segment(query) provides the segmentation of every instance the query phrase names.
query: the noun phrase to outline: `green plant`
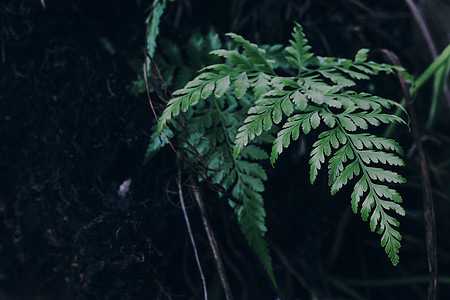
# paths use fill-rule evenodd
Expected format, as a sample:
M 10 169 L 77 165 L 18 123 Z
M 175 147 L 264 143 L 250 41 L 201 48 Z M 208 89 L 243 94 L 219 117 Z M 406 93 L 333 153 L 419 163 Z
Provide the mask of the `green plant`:
M 173 0 L 154 0 L 151 8 L 151 12 L 149 17 L 146 21 L 148 26 L 147 31 L 147 44 L 146 42 L 147 50 L 147 54 L 149 58 L 153 58 L 157 44 L 156 45 L 156 40 L 159 34 L 159 27 L 160 21 L 166 7 L 167 1 L 175 1 Z
M 314 129 L 320 130 L 317 141 L 313 145 L 310 160 L 310 179 L 313 184 L 320 170 L 327 160 L 329 184 L 333 195 L 351 180 L 355 180 L 351 201 L 354 213 L 360 211 L 363 220 L 370 220 L 370 228 L 382 235 L 381 244 L 395 266 L 398 262 L 401 236 L 397 229 L 399 222 L 387 213 L 390 209 L 403 216 L 406 212 L 400 205 L 402 198 L 394 189 L 388 187 L 386 183 L 402 183 L 406 180 L 395 172 L 387 169 L 386 165 L 401 166 L 405 163 L 397 156 L 403 151 L 397 142 L 371 134 L 369 127 L 396 122 L 405 123 L 401 118 L 388 112 L 394 108 L 405 109 L 397 102 L 366 93 L 352 90 L 358 80 L 369 80 L 371 76 L 380 73 L 404 72 L 403 68 L 367 61 L 368 49 L 361 49 L 353 60 L 318 56 L 312 53 L 300 25 L 296 25 L 288 48 L 274 46 L 259 47 L 238 35 L 230 33 L 231 41 L 226 49 L 214 50 L 210 53 L 223 59 L 221 63 L 209 65 L 200 70 L 200 74 L 174 93 L 160 117 L 148 151 L 148 156 L 170 140 L 180 149 L 187 149 L 184 159 L 185 163 L 195 167 L 200 178 L 221 187 L 220 194 L 228 199 L 235 212 L 243 233 L 261 260 L 271 279 L 275 283 L 268 246 L 264 238 L 266 232 L 265 217 L 262 194 L 267 176 L 260 161 L 269 158 L 273 166 L 285 148 L 300 137 L 301 133 L 308 134 Z M 265 150 L 267 144 L 273 145 L 270 156 Z
M 428 119 L 425 126 L 427 129 L 431 129 L 437 118 L 440 110 L 441 112 L 440 105 L 441 100 L 444 96 L 444 92 L 448 82 L 450 71 L 450 45 L 448 45 L 441 53 L 418 78 L 415 82 L 410 91 L 411 95 L 414 97 L 426 81 L 432 77 L 434 77 L 433 84 L 433 91 Z
M 131 94 L 136 96 L 145 92 L 147 88 L 147 85 L 144 79 L 148 74 L 151 69 L 151 63 L 155 56 L 157 45 L 157 39 L 159 35 L 159 28 L 162 16 L 166 8 L 168 2 L 172 2 L 175 0 L 153 0 L 152 5 L 145 11 L 149 11 L 149 15 L 146 21 L 147 26 L 146 31 L 146 46 L 145 52 L 146 54 L 145 63 L 138 60 L 134 60 L 130 62 L 130 64 L 134 70 L 138 72 L 142 69 L 142 72 L 138 78 L 132 82 L 128 87 L 128 92 Z M 109 51 L 107 46 L 103 46 L 108 50 Z
M 448 86 L 448 81 L 450 74 L 450 45 L 448 45 L 441 53 L 413 83 L 409 88 L 409 92 L 414 99 L 428 80 L 433 79 L 433 86 L 431 98 L 431 103 L 425 128 L 430 130 L 434 125 L 439 116 L 439 112 L 442 112 L 441 105 L 442 100 L 445 96 L 445 91 Z M 384 136 L 388 137 L 392 136 L 397 124 L 394 123 L 389 125 L 384 134 Z M 400 116 L 401 110 L 397 108 L 395 114 Z M 401 103 L 405 106 L 405 100 L 403 99 Z

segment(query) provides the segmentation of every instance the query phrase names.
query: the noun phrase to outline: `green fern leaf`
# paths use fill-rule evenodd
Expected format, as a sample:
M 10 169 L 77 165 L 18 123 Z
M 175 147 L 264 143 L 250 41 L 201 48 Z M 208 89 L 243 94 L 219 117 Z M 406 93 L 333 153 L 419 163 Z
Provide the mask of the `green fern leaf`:
M 228 34 L 233 41 L 228 49 L 216 49 L 210 53 L 225 62 L 204 67 L 199 75 L 175 93 L 160 118 L 158 133 L 162 132 L 170 121 L 183 111 L 192 128 L 206 137 L 205 139 L 187 132 L 186 147 L 191 146 L 200 154 L 205 162 L 208 176 L 242 202 L 230 201 L 238 217 L 238 221 L 245 236 L 258 255 L 272 280 L 274 279 L 268 247 L 264 239 L 265 231 L 265 213 L 261 194 L 264 190 L 264 182 L 267 178 L 265 171 L 256 161 L 267 158 L 267 153 L 255 144 L 259 141 L 272 143 L 270 161 L 273 166 L 281 153 L 303 134 L 307 135 L 314 130 L 320 130 L 317 141 L 313 145 L 310 156 L 310 182 L 314 183 L 322 166 L 328 163 L 328 182 L 332 196 L 346 185 L 354 183 L 351 198 L 351 205 L 354 212 L 360 211 L 363 220 L 370 220 L 369 224 L 372 231 L 376 230 L 382 235 L 381 243 L 393 264 L 397 264 L 401 237 L 397 229 L 399 222 L 387 213 L 392 211 L 400 215 L 404 215 L 400 196 L 394 189 L 387 187 L 386 183 L 403 183 L 406 179 L 384 166 L 404 166 L 403 161 L 397 155 L 403 151 L 397 142 L 370 134 L 371 127 L 396 122 L 406 124 L 403 120 L 388 110 L 404 107 L 394 101 L 369 94 L 351 90 L 358 80 L 366 80 L 380 72 L 390 73 L 405 70 L 393 66 L 368 61 L 368 49 L 359 50 L 353 60 L 314 56 L 300 25 L 296 24 L 288 48 L 259 47 L 236 34 Z M 282 77 L 273 69 L 280 66 L 297 71 L 298 76 Z
M 333 83 L 335 83 L 341 87 L 348 87 L 356 85 L 355 81 L 351 80 L 340 74 L 339 73 L 331 72 L 327 70 L 319 70 L 318 72 L 323 76 L 326 78 L 330 79 Z
M 375 180 L 379 180 L 383 182 L 398 183 L 405 183 L 406 181 L 403 177 L 394 172 L 380 168 L 374 167 L 369 167 L 367 165 L 365 170 L 370 178 Z
M 361 167 L 359 163 L 355 160 L 347 165 L 342 172 L 340 172 L 338 176 L 335 179 L 332 185 L 331 186 L 331 195 L 335 194 L 355 176 L 359 176 L 361 171 Z
M 203 99 L 210 95 L 214 84 L 214 95 L 217 97 L 221 97 L 228 89 L 230 85 L 230 79 L 229 75 L 220 75 L 210 72 L 207 73 L 202 73 L 193 80 L 186 84 L 184 88 L 172 93 L 176 97 L 171 99 L 168 103 L 166 108 L 160 118 L 158 126 L 158 132 L 162 132 L 170 121 L 180 113 L 180 110 L 184 112 L 198 104 L 200 99 Z
M 148 163 L 150 159 L 152 159 L 156 154 L 158 152 L 167 144 L 168 144 L 168 139 L 172 138 L 174 134 L 170 129 L 169 129 L 165 131 L 165 135 L 159 136 L 157 132 L 158 131 L 154 131 L 150 138 L 150 141 L 147 147 L 146 154 L 145 152 L 144 164 Z
M 242 36 L 232 33 L 226 34 L 231 37 L 235 41 L 240 44 L 244 48 L 243 55 L 248 58 L 248 62 L 259 69 L 264 72 L 273 72 L 273 65 L 274 61 L 268 60 L 266 55 L 266 51 L 264 49 L 260 48 L 255 44 L 251 43 L 243 38 Z
M 147 52 L 150 57 L 153 57 L 156 47 L 156 39 L 159 33 L 159 28 L 160 20 L 162 16 L 165 9 L 167 0 L 154 0 L 152 9 L 153 11 L 150 18 L 147 21 L 149 24 L 147 39 Z
M 330 158 L 329 165 L 329 185 L 332 186 L 335 182 L 339 175 L 340 176 L 344 168 L 345 163 L 349 160 L 354 160 L 354 153 L 351 148 L 349 144 L 345 144 L 335 152 L 335 154 Z M 334 142 L 335 144 L 333 148 L 338 148 L 339 146 L 337 139 Z
M 236 105 L 228 105 L 213 99 L 215 109 L 210 108 L 197 111 L 198 116 L 191 118 L 189 125 L 197 132 L 209 132 L 204 139 L 194 134 L 190 134 L 190 142 L 203 156 L 209 170 L 208 174 L 213 182 L 219 184 L 227 190 L 237 199 L 241 199 L 242 203 L 229 202 L 234 209 L 242 232 L 258 256 L 272 281 L 275 282 L 269 249 L 264 237 L 267 230 L 265 226 L 265 212 L 261 193 L 265 190 L 264 183 L 267 179 L 266 173 L 259 163 L 254 162 L 258 160 L 267 159 L 267 153 L 258 146 L 250 145 L 243 150 L 240 159 L 233 159 L 232 152 L 233 145 L 230 141 L 245 117 L 247 109 L 246 105 L 242 108 Z M 223 96 L 230 101 L 234 99 L 229 91 Z M 250 104 L 245 95 L 239 102 Z M 207 147 L 201 146 L 206 143 Z
M 299 91 L 298 90 L 293 93 L 292 94 L 290 97 L 292 101 L 296 106 L 296 108 L 297 108 L 302 111 L 306 109 L 308 105 L 308 101 L 305 95 Z
M 402 159 L 401 159 L 397 156 L 391 153 L 381 152 L 382 151 L 366 150 L 362 150 L 358 151 L 360 158 L 367 164 L 371 163 L 369 162 L 377 163 L 379 162 L 383 164 L 388 164 L 396 166 L 404 166 L 404 163 Z
M 241 153 L 242 158 L 252 160 L 263 160 L 268 158 L 269 157 L 267 153 L 265 151 L 258 147 L 254 145 L 247 145 L 249 146 L 245 147 Z
M 298 114 L 294 116 L 289 118 L 283 127 L 283 129 L 278 132 L 277 137 L 273 143 L 272 150 L 270 158 L 272 165 L 274 164 L 278 157 L 283 151 L 283 148 L 287 148 L 290 144 L 291 140 L 298 140 L 300 133 L 300 128 L 304 122 L 309 123 L 312 113 L 308 114 Z
M 311 151 L 310 166 L 310 181 L 312 185 L 317 177 L 317 176 L 322 164 L 325 162 L 325 157 L 331 155 L 333 148 L 338 148 L 340 143 L 344 145 L 347 141 L 346 136 L 338 129 L 333 129 L 326 131 L 322 132 L 319 136 L 319 140 L 313 144 L 313 150 Z
M 287 53 L 286 60 L 298 69 L 300 73 L 306 63 L 313 57 L 313 53 L 310 52 L 311 47 L 307 44 L 307 40 L 304 35 L 302 27 L 297 23 L 292 34 L 293 40 L 290 41 L 291 46 L 287 47 L 286 50 Z
M 230 85 L 230 76 L 224 76 L 216 81 L 215 93 L 214 94 L 216 98 L 219 98 L 229 89 Z
M 367 60 L 368 52 L 371 50 L 367 49 L 363 49 L 365 48 L 361 49 L 356 53 L 354 61 L 356 63 L 362 63 L 366 61 Z
M 397 152 L 399 154 L 403 154 L 403 150 L 397 142 L 391 139 L 387 139 L 379 137 L 366 133 L 361 133 L 357 134 L 348 134 L 357 149 L 361 149 L 366 148 L 371 149 L 374 147 L 380 150 L 389 150 Z
M 263 200 L 260 194 L 245 186 L 239 186 L 242 184 L 236 184 L 236 185 L 232 192 L 234 197 L 243 200 L 243 204 L 239 204 L 233 203 L 232 205 L 237 215 L 241 230 L 263 264 L 272 282 L 276 287 L 276 282 L 273 273 L 272 264 L 272 260 L 268 249 L 268 245 L 264 238 L 267 229 L 264 222 L 265 212 L 263 208 Z
M 247 91 L 247 90 L 250 86 L 250 83 L 248 78 L 246 72 L 242 72 L 242 73 L 238 75 L 236 79 L 234 81 L 234 92 L 235 96 L 239 99 L 243 97 Z
M 254 92 L 255 100 L 259 100 L 263 94 L 265 94 L 270 88 L 270 80 L 272 78 L 268 75 L 262 72 L 258 72 L 251 83 Z
M 282 90 L 271 90 L 264 95 L 263 99 L 256 101 L 255 106 L 251 107 L 249 111 L 249 116 L 244 120 L 244 125 L 240 127 L 236 136 L 234 152 L 234 157 L 237 157 L 242 150 L 248 143 L 250 141 L 254 139 L 265 131 L 271 130 L 273 123 L 278 124 L 281 120 L 283 115 L 283 111 L 281 104 L 286 101 L 290 101 L 289 99 L 291 92 Z M 285 113 L 292 113 L 293 111 L 292 107 L 289 107 L 289 109 L 285 109 Z

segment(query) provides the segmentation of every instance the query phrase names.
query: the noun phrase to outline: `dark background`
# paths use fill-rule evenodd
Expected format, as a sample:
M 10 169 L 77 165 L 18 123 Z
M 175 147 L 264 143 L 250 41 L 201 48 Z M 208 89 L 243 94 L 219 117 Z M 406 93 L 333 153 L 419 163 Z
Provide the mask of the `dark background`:
M 175 155 L 168 148 L 144 166 L 143 161 L 153 119 L 146 96 L 132 96 L 128 88 L 137 75 L 132 66 L 132 60 L 142 59 L 145 39 L 145 21 L 151 1 L 114 0 L 108 1 L 1 0 L 0 8 L 0 300 L 18 299 L 202 299 L 201 283 L 175 190 Z M 407 167 L 400 170 L 409 182 L 398 188 L 403 197 L 407 216 L 401 219 L 402 246 L 399 265 L 393 268 L 379 243 L 379 235 L 370 232 L 368 225 L 350 211 L 350 188 L 344 189 L 336 197 L 330 197 L 324 173 L 313 187 L 309 183 L 308 154 L 301 150 L 303 146 L 311 148 L 312 138 L 291 147 L 278 163 L 276 169 L 269 168 L 269 182 L 265 193 L 268 233 L 279 290 L 273 288 L 262 267 L 242 236 L 230 207 L 205 186 L 202 192 L 218 239 L 227 273 L 235 299 L 310 299 L 311 291 L 321 299 L 356 299 L 355 292 L 365 299 L 426 299 L 427 279 L 411 280 L 413 276 L 427 276 L 428 272 L 419 166 L 413 138 L 406 128 L 397 128 L 394 138 L 404 147 Z M 406 68 L 416 77 L 432 62 L 432 58 L 406 2 L 386 0 L 293 1 L 212 1 L 180 0 L 168 5 L 161 23 L 161 35 L 182 46 L 196 29 L 205 34 L 212 28 L 220 34 L 233 31 L 256 43 L 287 43 L 295 20 L 301 24 L 316 54 L 351 58 L 359 48 L 388 49 L 397 54 Z M 450 250 L 448 237 L 450 233 L 449 108 L 444 99 L 436 125 L 422 134 L 434 189 L 440 274 L 446 281 L 440 285 L 441 300 L 449 297 Z M 219 280 L 198 211 L 186 189 L 189 214 L 207 281 L 210 299 L 223 299 Z M 439 52 L 449 43 L 450 2 L 434 0 L 420 6 Z M 397 79 L 393 76 L 376 78 L 372 87 L 376 94 L 398 100 L 403 96 Z M 415 100 L 420 125 L 426 124 L 432 89 L 429 83 Z M 131 190 L 124 199 L 117 195 L 119 185 L 131 178 Z M 376 280 L 406 278 L 404 283 L 391 285 Z M 367 280 L 361 286 L 344 281 L 349 278 Z M 115 51 L 107 51 L 103 41 L 108 41 Z

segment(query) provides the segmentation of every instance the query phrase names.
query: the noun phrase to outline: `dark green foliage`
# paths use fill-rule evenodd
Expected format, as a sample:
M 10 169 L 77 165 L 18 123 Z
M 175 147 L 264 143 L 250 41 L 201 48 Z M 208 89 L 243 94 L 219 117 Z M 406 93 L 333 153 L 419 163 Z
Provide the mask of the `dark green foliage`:
M 262 194 L 266 177 L 265 171 L 257 161 L 269 157 L 258 145 L 263 142 L 272 144 L 270 160 L 273 166 L 283 150 L 293 141 L 317 128 L 321 131 L 311 151 L 310 166 L 310 179 L 313 184 L 322 165 L 328 162 L 329 184 L 332 196 L 354 178 L 355 182 L 351 198 L 352 208 L 356 214 L 360 209 L 362 218 L 370 221 L 371 231 L 377 230 L 382 235 L 381 244 L 394 265 L 398 264 L 401 235 L 396 229 L 400 222 L 386 213 L 390 210 L 404 216 L 400 195 L 385 184 L 405 182 L 404 178 L 392 171 L 385 169 L 384 165 L 403 166 L 403 161 L 396 155 L 402 153 L 401 147 L 394 141 L 370 134 L 370 127 L 394 122 L 405 123 L 401 118 L 389 113 L 389 109 L 396 108 L 404 109 L 397 102 L 366 93 L 354 91 L 348 88 L 356 85 L 356 80 L 366 80 L 379 73 L 405 72 L 402 68 L 367 61 L 368 49 L 360 49 L 353 60 L 315 56 L 308 45 L 300 25 L 295 26 L 290 46 L 282 50 L 278 47 L 260 47 L 235 34 L 227 34 L 233 40 L 228 48 L 213 50 L 211 54 L 223 58 L 224 62 L 204 67 L 199 75 L 173 94 L 159 120 L 157 132 L 162 137 L 172 123 L 177 141 L 188 140 L 183 146 L 195 148 L 202 158 L 207 169 L 207 176 L 213 182 L 220 185 L 235 198 L 229 202 L 235 211 L 243 233 L 263 263 L 270 277 L 274 280 L 268 246 L 263 238 L 266 231 Z M 280 67 L 294 71 L 295 76 L 279 76 L 275 70 Z M 179 124 L 185 121 L 189 124 L 189 130 Z M 192 163 L 196 163 L 197 158 L 192 157 Z M 178 118 L 184 112 L 184 118 Z M 171 122 L 177 118 L 178 122 Z
M 169 1 L 175 1 L 173 0 L 154 0 L 152 7 L 150 7 L 151 12 L 149 17 L 147 20 L 148 25 L 147 40 L 147 53 L 151 59 L 153 58 L 155 51 L 157 45 L 156 40 L 159 34 L 159 29 L 160 21 L 166 7 L 166 3 Z

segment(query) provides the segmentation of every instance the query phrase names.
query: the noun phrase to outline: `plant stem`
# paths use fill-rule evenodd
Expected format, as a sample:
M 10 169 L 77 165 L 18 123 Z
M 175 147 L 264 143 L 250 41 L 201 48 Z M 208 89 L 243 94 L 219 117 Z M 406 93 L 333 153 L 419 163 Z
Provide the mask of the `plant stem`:
M 421 179 L 423 186 L 423 195 L 424 215 L 425 221 L 426 241 L 429 273 L 431 277 L 428 292 L 428 300 L 436 300 L 438 293 L 438 274 L 437 253 L 436 230 L 434 208 L 434 204 L 431 183 L 428 170 L 426 158 L 422 143 L 418 124 L 414 107 L 410 100 L 410 94 L 404 79 L 403 74 L 399 74 L 399 78 L 400 82 L 410 116 L 411 124 L 411 128 L 417 148 L 419 157 L 421 175 Z M 395 65 L 400 65 L 398 57 L 390 51 L 384 50 L 384 52 L 388 59 Z
M 223 289 L 225 294 L 226 300 L 232 300 L 231 292 L 225 271 L 221 257 L 220 257 L 218 245 L 213 231 L 208 219 L 204 203 L 201 197 L 196 184 L 193 178 L 190 178 L 191 184 L 191 189 L 194 195 L 194 197 L 199 207 L 205 230 L 207 234 L 210 246 L 212 250 L 215 262 Z
M 415 141 L 418 151 L 421 170 L 421 177 L 424 188 L 423 190 L 424 216 L 426 224 L 426 239 L 429 270 L 431 277 L 428 293 L 428 299 L 433 300 L 437 299 L 438 280 L 437 257 L 436 232 L 435 225 L 434 206 L 433 197 L 431 189 L 431 183 L 428 170 L 425 154 L 421 140 L 416 118 L 414 108 L 409 100 L 409 96 L 406 96 L 406 100 L 411 119 L 411 126 Z M 407 94 L 406 85 L 404 89 Z
M 418 90 L 431 78 L 435 76 L 439 69 L 445 66 L 448 60 L 450 60 L 450 45 L 448 45 L 441 53 L 428 67 L 419 77 L 414 83 L 414 85 L 410 88 L 409 92 L 411 96 L 415 96 Z M 391 123 L 387 129 L 384 134 L 385 137 L 390 137 L 393 133 L 398 123 Z M 400 115 L 401 111 L 398 107 L 395 112 L 395 115 Z M 405 99 L 403 98 L 400 105 L 405 105 L 406 103 Z M 438 106 L 434 103 L 432 103 L 432 107 Z M 450 108 L 450 102 L 449 105 Z
M 201 276 L 204 294 L 204 300 L 207 300 L 208 298 L 206 283 L 203 271 L 199 260 L 197 248 L 193 236 L 191 228 L 189 219 L 187 214 L 183 196 L 182 188 L 181 183 L 181 170 L 179 167 L 178 172 L 178 176 L 177 181 L 179 196 L 180 201 L 182 208 L 185 221 L 187 226 L 188 232 L 192 246 L 193 246 L 194 253 L 198 268 Z
M 446 63 L 446 61 L 450 59 L 450 45 L 448 45 L 434 61 L 428 67 L 422 74 L 415 82 L 415 84 L 410 91 L 411 95 L 415 95 L 416 93 L 428 79 L 435 75 L 436 71 Z
M 433 59 L 437 58 L 437 51 L 425 21 L 420 12 L 419 9 L 413 0 L 405 0 L 405 1 L 409 7 L 418 25 L 426 41 L 428 47 Z

